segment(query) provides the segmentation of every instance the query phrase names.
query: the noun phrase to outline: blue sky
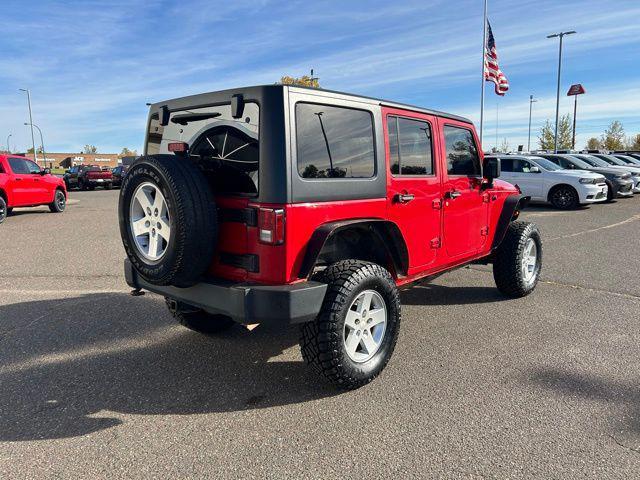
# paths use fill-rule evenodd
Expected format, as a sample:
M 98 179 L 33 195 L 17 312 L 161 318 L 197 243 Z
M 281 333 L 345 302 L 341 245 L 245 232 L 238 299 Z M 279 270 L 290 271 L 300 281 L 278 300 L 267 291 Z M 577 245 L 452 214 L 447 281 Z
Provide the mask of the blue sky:
M 184 0 L 177 2 L 152 0 L 102 1 L 4 1 L 0 53 L 0 146 L 11 132 L 11 147 L 23 150 L 30 146 L 26 97 L 18 88 L 31 88 L 34 120 L 43 130 L 47 151 L 78 151 L 86 144 L 95 144 L 102 153 L 119 152 L 124 146 L 141 150 L 148 102 L 231 87 L 275 82 L 284 74 L 299 76 L 314 68 L 323 87 L 396 100 L 465 115 L 477 121 L 479 117 L 482 21 L 482 1 L 356 1 Z M 573 100 L 564 96 L 571 83 L 583 83 L 588 92 L 578 100 L 578 147 L 582 147 L 589 136 L 598 136 L 614 118 L 622 121 L 628 134 L 640 134 L 640 2 L 636 1 L 489 1 L 489 13 L 503 69 L 512 87 L 505 97 L 499 99 L 487 83 L 485 149 L 495 145 L 496 108 L 498 104 L 498 143 L 506 138 L 510 145 L 526 144 L 529 94 L 540 100 L 534 105 L 533 130 L 536 135 L 543 122 L 554 117 L 558 41 L 545 38 L 547 34 L 562 30 L 577 30 L 578 34 L 566 38 L 563 65 L 561 113 L 572 112 Z

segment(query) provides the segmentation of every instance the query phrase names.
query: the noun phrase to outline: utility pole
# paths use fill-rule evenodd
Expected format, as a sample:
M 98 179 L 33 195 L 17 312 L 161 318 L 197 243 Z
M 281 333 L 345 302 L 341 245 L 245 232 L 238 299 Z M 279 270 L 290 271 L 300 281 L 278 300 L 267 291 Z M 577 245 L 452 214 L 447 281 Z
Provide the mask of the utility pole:
M 46 155 L 45 148 L 43 140 L 43 135 L 41 129 L 36 125 L 31 123 L 31 127 L 35 127 L 39 132 L 41 139 L 41 145 L 44 161 L 43 159 L 44 168 L 46 168 Z M 29 124 L 25 122 L 24 124 L 25 126 L 29 125 Z
M 499 104 L 497 100 L 496 103 L 496 117 L 495 136 L 495 148 L 496 152 L 499 152 L 498 137 L 498 132 L 499 112 Z M 502 152 L 505 153 L 507 152 Z
M 532 113 L 532 104 L 537 102 L 533 95 L 530 95 L 530 102 L 529 117 L 528 132 L 528 136 L 527 151 L 529 152 L 531 151 L 530 146 L 531 133 Z
M 563 45 L 563 40 L 564 36 L 574 34 L 577 32 L 575 31 L 569 31 L 565 32 L 561 32 L 554 34 L 548 35 L 547 38 L 559 38 L 559 52 L 558 65 L 557 88 L 556 113 L 555 124 L 554 151 L 556 154 L 558 150 L 558 135 L 559 113 L 560 86 L 561 80 L 562 49 Z
M 33 128 L 32 112 L 30 96 L 30 90 L 28 89 L 19 89 L 19 90 L 27 93 L 28 104 L 29 116 L 29 122 L 31 125 L 31 130 L 32 144 L 34 156 L 34 160 L 37 164 L 37 155 L 35 145 L 35 140 Z
M 9 134 L 7 137 L 7 152 L 10 153 L 11 153 L 10 140 L 10 139 L 12 136 L 12 134 Z

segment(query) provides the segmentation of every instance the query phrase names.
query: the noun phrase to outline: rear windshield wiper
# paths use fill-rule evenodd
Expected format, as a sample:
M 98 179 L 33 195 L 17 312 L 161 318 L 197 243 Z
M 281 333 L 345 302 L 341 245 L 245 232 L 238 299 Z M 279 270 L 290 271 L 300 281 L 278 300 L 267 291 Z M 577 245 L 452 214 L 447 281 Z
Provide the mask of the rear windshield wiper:
M 191 122 L 215 118 L 222 114 L 219 112 L 211 112 L 209 113 L 191 113 L 176 115 L 172 117 L 171 122 L 177 124 L 186 125 Z

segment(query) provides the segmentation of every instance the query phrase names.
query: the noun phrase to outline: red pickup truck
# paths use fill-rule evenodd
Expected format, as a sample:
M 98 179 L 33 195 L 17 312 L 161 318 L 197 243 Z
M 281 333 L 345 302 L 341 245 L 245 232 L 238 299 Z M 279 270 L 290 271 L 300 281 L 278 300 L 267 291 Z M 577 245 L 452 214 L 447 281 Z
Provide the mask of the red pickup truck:
M 64 176 L 64 181 L 68 190 L 69 190 L 75 187 L 81 190 L 92 190 L 99 186 L 109 190 L 112 187 L 113 177 L 111 170 L 102 170 L 99 166 L 91 165 L 79 165 L 71 167 Z
M 8 214 L 16 207 L 25 207 L 43 205 L 48 205 L 52 212 L 57 213 L 64 211 L 66 206 L 67 192 L 63 180 L 50 174 L 49 168 L 42 170 L 37 164 L 27 158 L 15 155 L 0 155 L 0 223 L 2 223 Z

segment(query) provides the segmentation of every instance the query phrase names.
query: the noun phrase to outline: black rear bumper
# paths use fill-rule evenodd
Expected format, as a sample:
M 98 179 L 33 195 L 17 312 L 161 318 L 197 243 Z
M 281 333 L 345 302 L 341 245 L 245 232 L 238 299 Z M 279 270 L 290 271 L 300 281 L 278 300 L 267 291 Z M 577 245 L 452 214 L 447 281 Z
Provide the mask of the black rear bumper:
M 180 288 L 172 286 L 158 286 L 145 281 L 136 271 L 129 260 L 125 259 L 124 266 L 126 283 L 133 288 L 147 290 L 202 309 L 211 313 L 228 315 L 240 324 L 251 324 L 286 325 L 312 321 L 319 313 L 327 288 L 326 284 L 310 281 L 289 285 L 269 286 L 213 280 L 202 282 L 187 288 Z

